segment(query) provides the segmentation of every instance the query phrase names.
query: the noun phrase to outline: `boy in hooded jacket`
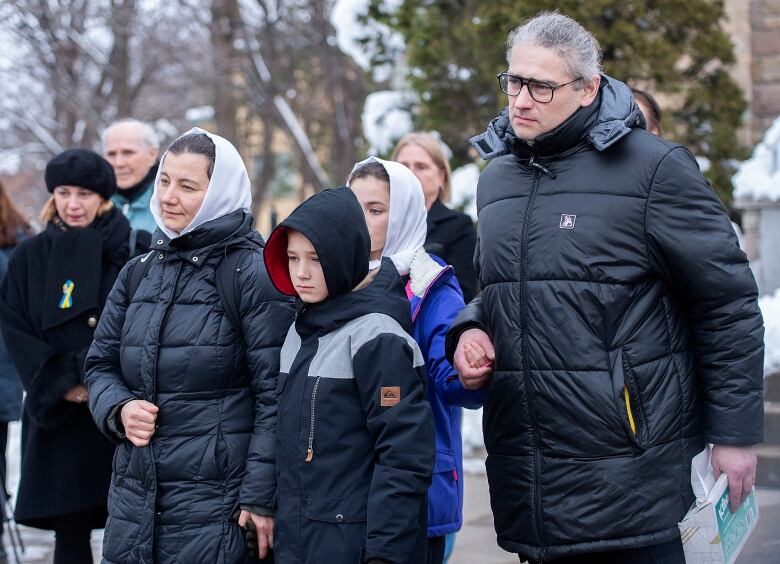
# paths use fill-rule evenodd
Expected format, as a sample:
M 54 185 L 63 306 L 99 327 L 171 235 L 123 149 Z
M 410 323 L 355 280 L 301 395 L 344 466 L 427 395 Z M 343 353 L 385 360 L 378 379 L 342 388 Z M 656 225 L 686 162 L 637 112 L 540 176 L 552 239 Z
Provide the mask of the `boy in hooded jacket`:
M 325 562 L 423 564 L 426 560 L 427 489 L 430 485 L 435 456 L 433 418 L 426 397 L 425 360 L 410 333 L 411 319 L 400 276 L 390 260 L 369 273 L 370 239 L 361 207 L 349 188 L 323 191 L 306 201 L 273 231 L 264 252 L 270 278 L 280 292 L 300 298 L 301 307 L 282 348 L 277 392 L 279 400 L 276 433 L 277 504 L 274 549 L 277 564 Z

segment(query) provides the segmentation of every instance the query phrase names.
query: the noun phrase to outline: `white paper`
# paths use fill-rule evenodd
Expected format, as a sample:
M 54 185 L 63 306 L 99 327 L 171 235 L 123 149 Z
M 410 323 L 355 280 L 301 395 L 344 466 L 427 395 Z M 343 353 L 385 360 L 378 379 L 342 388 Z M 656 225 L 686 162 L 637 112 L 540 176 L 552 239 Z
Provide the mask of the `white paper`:
M 708 444 L 703 451 L 694 457 L 691 464 L 691 485 L 696 498 L 696 503 L 699 507 L 706 503 L 709 494 L 716 482 L 713 471 L 711 461 L 711 447 L 713 446 Z

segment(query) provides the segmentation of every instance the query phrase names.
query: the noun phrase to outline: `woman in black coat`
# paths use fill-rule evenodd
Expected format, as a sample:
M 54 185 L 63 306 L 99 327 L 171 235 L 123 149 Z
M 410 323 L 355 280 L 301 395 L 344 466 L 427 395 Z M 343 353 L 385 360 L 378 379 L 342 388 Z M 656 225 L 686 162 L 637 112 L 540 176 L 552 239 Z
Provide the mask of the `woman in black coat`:
M 120 270 L 129 257 L 131 228 L 126 218 L 108 201 L 116 186 L 113 168 L 95 152 L 72 148 L 53 158 L 46 166 L 46 187 L 52 194 L 41 215 L 47 223 L 45 231 L 20 243 L 11 256 L 7 276 L 0 288 L 0 316 L 4 338 L 27 394 L 22 421 L 22 456 L 21 475 L 15 511 L 16 522 L 34 527 L 56 531 L 54 563 L 78 564 L 91 562 L 90 530 L 104 527 L 113 445 L 97 430 L 87 406 L 87 391 L 83 383 L 85 357 L 106 298 Z
M 477 282 L 473 261 L 476 244 L 476 236 L 473 223 L 469 216 L 461 212 L 449 208 L 444 204 L 450 199 L 450 166 L 436 137 L 427 133 L 411 133 L 402 138 L 395 147 L 391 160 L 399 162 L 411 170 L 419 180 L 422 186 L 428 211 L 427 224 L 427 235 L 424 247 L 427 252 L 440 258 L 453 267 L 467 304 L 476 294 Z
M 103 551 L 104 563 L 176 563 L 243 564 L 248 556 L 243 527 L 257 530 L 257 557 L 266 558 L 272 534 L 275 487 L 274 425 L 276 413 L 275 387 L 279 369 L 279 351 L 294 314 L 293 303 L 275 290 L 267 276 L 259 249 L 263 240 L 252 227 L 250 181 L 240 155 L 227 140 L 197 128 L 175 140 L 162 158 L 150 206 L 158 228 L 154 233 L 153 252 L 130 263 L 120 275 L 108 301 L 86 362 L 91 412 L 103 432 L 117 442 Z

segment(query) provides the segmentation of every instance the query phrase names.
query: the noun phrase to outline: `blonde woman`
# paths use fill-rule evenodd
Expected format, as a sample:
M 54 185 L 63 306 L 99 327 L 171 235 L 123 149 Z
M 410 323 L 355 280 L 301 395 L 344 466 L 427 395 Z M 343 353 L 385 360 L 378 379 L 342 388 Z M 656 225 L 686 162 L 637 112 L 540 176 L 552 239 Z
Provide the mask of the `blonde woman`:
M 427 234 L 425 242 L 425 250 L 453 267 L 467 304 L 476 294 L 477 282 L 473 262 L 476 240 L 473 222 L 469 216 L 461 212 L 448 208 L 445 204 L 450 198 L 450 166 L 441 147 L 440 140 L 428 133 L 411 133 L 402 138 L 395 147 L 391 160 L 401 163 L 412 171 L 422 185 L 427 211 Z

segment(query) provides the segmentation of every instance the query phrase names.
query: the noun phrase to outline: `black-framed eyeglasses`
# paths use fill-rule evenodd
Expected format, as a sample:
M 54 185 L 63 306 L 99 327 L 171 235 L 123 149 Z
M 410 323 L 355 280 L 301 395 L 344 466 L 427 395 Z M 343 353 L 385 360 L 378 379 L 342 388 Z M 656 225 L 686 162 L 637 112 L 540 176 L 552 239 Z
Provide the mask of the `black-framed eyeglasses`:
M 515 96 L 519 95 L 523 87 L 527 87 L 529 94 L 533 100 L 539 103 L 550 103 L 553 99 L 555 91 L 581 79 L 580 77 L 563 84 L 556 86 L 547 83 L 525 78 L 511 74 L 505 71 L 498 74 L 497 76 L 501 90 L 506 94 L 510 96 Z

